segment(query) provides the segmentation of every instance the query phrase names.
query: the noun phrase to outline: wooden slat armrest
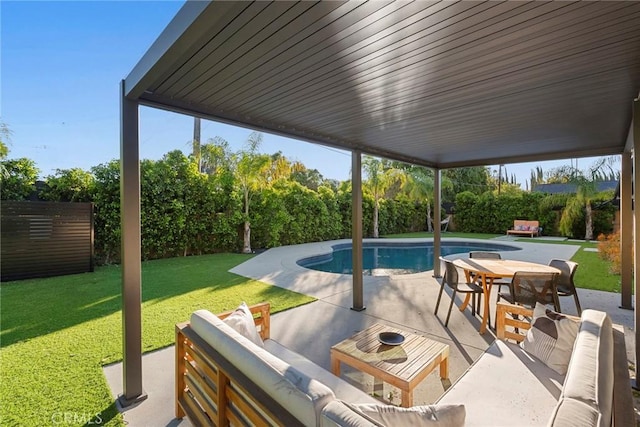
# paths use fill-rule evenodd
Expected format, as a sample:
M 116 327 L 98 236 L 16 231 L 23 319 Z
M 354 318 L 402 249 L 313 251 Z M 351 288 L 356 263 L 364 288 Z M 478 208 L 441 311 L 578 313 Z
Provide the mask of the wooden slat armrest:
M 176 371 L 175 410 L 176 418 L 183 418 L 186 414 L 194 425 L 226 426 L 236 424 L 243 424 L 261 426 L 301 426 L 304 425 L 290 413 L 287 408 L 273 398 L 268 390 L 264 390 L 234 364 L 235 361 L 227 359 L 192 330 L 188 322 L 176 324 Z
M 249 309 L 254 316 L 254 321 L 258 330 L 262 340 L 266 340 L 270 338 L 270 303 L 264 302 L 249 306 Z M 232 311 L 227 311 L 217 315 L 220 319 L 224 319 L 234 312 Z
M 496 334 L 498 338 L 503 340 L 510 339 L 514 340 L 517 342 L 524 340 L 524 335 L 517 332 L 515 332 L 516 328 L 520 331 L 526 332 L 530 327 L 529 321 L 520 320 L 513 317 L 520 317 L 518 316 L 532 317 L 534 311 L 522 306 L 501 302 L 497 304 L 496 311 Z M 507 327 L 512 327 L 513 329 L 507 329 Z
M 531 319 L 533 316 L 533 310 L 522 306 L 502 302 L 498 302 L 496 310 L 496 336 L 500 339 L 512 339 L 518 342 L 524 340 L 526 332 L 530 327 L 530 321 L 525 319 L 516 319 L 516 317 L 522 316 Z M 569 315 L 563 315 L 576 322 L 580 321 L 580 317 Z M 518 332 L 515 331 L 517 327 Z

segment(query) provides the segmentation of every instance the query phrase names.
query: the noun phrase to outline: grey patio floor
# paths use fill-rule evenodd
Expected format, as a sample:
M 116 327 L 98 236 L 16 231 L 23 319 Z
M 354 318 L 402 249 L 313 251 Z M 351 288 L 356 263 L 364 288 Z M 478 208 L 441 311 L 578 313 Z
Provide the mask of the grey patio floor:
M 273 315 L 270 337 L 329 370 L 329 347 L 374 323 L 378 322 L 423 335 L 450 345 L 450 381 L 441 381 L 438 375 L 431 375 L 418 386 L 414 394 L 414 404 L 431 404 L 476 360 L 495 338 L 491 329 L 481 336 L 478 332 L 480 318 L 472 316 L 470 310 L 463 312 L 453 308 L 448 329 L 444 324 L 449 298 L 444 295 L 438 317 L 433 314 L 440 284 L 431 271 L 415 274 L 392 276 L 365 276 L 364 281 L 364 299 L 367 309 L 361 312 L 352 311 L 351 276 L 314 271 L 299 266 L 295 263 L 300 258 L 329 252 L 335 243 L 350 242 L 346 240 L 289 246 L 271 249 L 234 268 L 231 272 L 319 298 L 315 302 Z M 190 425 L 187 420 L 176 420 L 173 415 L 174 373 L 174 350 L 170 348 L 143 355 L 143 384 L 149 398 L 137 406 L 124 411 L 124 417 L 129 426 L 141 426 Z M 633 311 L 619 309 L 620 294 L 579 289 L 579 296 L 583 309 L 594 308 L 608 312 L 614 322 L 625 326 L 628 354 L 632 361 L 633 335 L 630 331 L 633 326 Z M 519 251 L 504 253 L 502 257 L 545 263 L 554 258 L 570 259 L 579 247 L 572 245 L 549 245 L 537 243 L 501 242 L 520 247 Z M 400 395 L 386 385 L 380 390 L 371 377 L 344 367 L 342 376 L 364 390 L 389 397 L 397 404 Z M 106 366 L 104 372 L 115 398 L 122 390 L 122 364 Z M 564 313 L 575 314 L 573 298 L 562 298 L 561 302 Z M 490 301 L 495 307 L 495 296 Z

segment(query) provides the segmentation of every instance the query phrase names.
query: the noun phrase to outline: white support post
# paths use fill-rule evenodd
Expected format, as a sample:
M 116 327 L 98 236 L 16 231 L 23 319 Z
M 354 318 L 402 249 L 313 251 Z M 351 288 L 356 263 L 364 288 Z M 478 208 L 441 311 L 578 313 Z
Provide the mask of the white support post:
M 353 291 L 353 303 L 352 310 L 359 311 L 365 310 L 363 292 L 363 244 L 362 240 L 363 236 L 362 223 L 363 214 L 362 209 L 362 181 L 361 152 L 356 150 L 352 152 L 352 269 Z
M 121 237 L 122 291 L 123 357 L 123 393 L 118 399 L 123 408 L 147 398 L 143 390 L 142 383 L 141 297 L 141 252 L 140 187 L 139 135 L 139 106 L 137 102 L 127 99 L 125 95 L 125 82 L 121 81 L 121 156 L 120 169 Z

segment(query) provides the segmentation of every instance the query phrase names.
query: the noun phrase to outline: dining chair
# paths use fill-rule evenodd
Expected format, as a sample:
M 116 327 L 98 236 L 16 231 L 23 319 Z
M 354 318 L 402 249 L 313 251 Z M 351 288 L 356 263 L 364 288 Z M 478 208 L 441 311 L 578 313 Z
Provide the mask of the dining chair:
M 514 275 L 509 286 L 509 294 L 503 293 L 499 293 L 497 300 L 504 299 L 511 303 L 526 306 L 533 309 L 538 301 L 543 304 L 553 304 L 556 311 L 560 311 L 556 286 L 558 273 L 544 272 L 527 272 L 517 271 Z
M 457 293 L 471 294 L 472 298 L 472 315 L 475 316 L 476 310 L 476 294 L 478 297 L 478 306 L 479 306 L 483 291 L 482 287 L 474 283 L 460 282 L 457 268 L 452 261 L 440 257 L 441 262 L 444 262 L 445 270 L 434 313 L 437 317 L 437 314 L 442 295 L 446 284 L 452 291 L 450 304 L 445 322 L 445 327 L 447 327 L 454 301 Z
M 581 308 L 576 287 L 574 283 L 574 276 L 578 266 L 578 263 L 571 261 L 559 259 L 552 259 L 549 263 L 549 265 L 560 270 L 561 272 L 557 279 L 557 293 L 559 297 L 572 296 L 573 295 L 578 315 L 581 316 Z
M 480 251 L 473 251 L 469 253 L 469 258 L 482 259 L 502 259 L 500 252 Z M 509 286 L 511 279 L 491 279 L 491 285 L 498 285 L 498 298 L 503 285 Z

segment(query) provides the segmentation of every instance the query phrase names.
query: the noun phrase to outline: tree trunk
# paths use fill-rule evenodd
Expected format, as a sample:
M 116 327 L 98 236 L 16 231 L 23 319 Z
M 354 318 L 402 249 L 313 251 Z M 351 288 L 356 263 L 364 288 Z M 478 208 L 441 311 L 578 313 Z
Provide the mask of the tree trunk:
M 373 219 L 373 237 L 378 239 L 379 235 L 378 216 L 378 210 L 379 212 L 377 200 L 374 204 Z
M 427 224 L 428 232 L 433 232 L 434 230 L 433 220 L 431 216 L 430 209 L 430 203 L 427 199 Z
M 244 192 L 245 206 L 245 219 L 244 223 L 243 244 L 243 253 L 247 254 L 252 252 L 250 242 L 250 233 L 251 235 L 249 216 L 249 193 L 247 188 Z
M 252 252 L 250 244 L 250 235 L 251 231 L 250 228 L 250 223 L 248 220 L 244 222 L 244 236 L 243 243 L 244 241 L 243 248 L 243 253 L 247 254 Z
M 591 206 L 590 201 L 587 201 L 585 205 L 585 223 L 586 221 L 585 228 L 585 240 L 589 241 L 594 239 L 593 238 L 593 215 Z

